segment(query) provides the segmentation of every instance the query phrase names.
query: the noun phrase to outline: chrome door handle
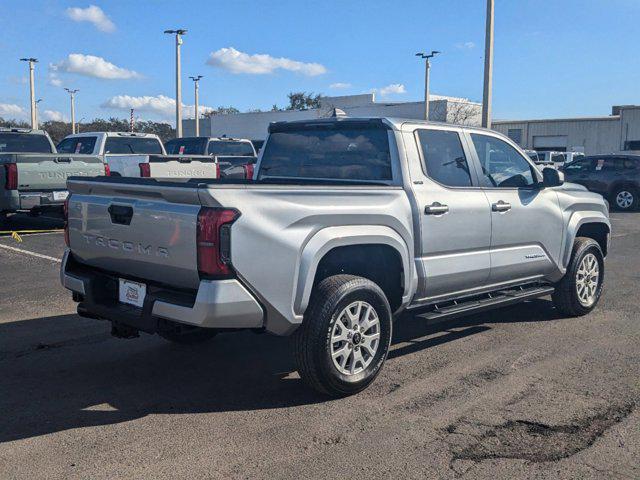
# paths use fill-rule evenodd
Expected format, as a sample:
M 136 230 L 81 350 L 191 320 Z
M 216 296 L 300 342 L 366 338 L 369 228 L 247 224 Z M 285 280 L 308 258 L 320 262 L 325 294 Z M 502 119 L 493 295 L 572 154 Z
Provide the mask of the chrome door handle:
M 497 212 L 505 212 L 511 209 L 511 204 L 505 202 L 501 200 L 496 203 L 492 203 L 492 211 Z
M 447 205 L 443 205 L 438 202 L 433 202 L 432 204 L 425 207 L 424 213 L 428 215 L 441 215 L 446 213 L 449 212 L 449 208 Z

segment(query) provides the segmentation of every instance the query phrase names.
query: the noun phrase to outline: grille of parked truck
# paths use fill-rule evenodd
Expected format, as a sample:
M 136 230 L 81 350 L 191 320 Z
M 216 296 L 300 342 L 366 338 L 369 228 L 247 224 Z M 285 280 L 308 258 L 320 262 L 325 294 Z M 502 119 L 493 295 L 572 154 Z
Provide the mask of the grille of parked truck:
M 71 176 L 93 176 L 105 174 L 105 167 L 100 158 L 91 155 L 61 154 L 57 152 L 47 133 L 39 130 L 4 128 L 0 130 L 0 221 L 5 221 L 8 214 L 16 212 L 27 212 L 35 214 L 50 210 L 61 210 L 67 195 L 66 179 Z
M 408 310 L 412 321 L 437 322 L 550 294 L 557 309 L 569 316 L 585 315 L 595 307 L 601 295 L 610 234 L 608 210 L 603 198 L 579 185 L 564 183 L 562 173 L 550 168 L 540 172 L 522 150 L 508 138 L 489 130 L 408 120 L 369 118 L 334 118 L 272 124 L 252 180 L 181 181 L 127 178 L 70 179 L 67 222 L 68 246 L 61 266 L 61 282 L 74 293 L 80 315 L 111 321 L 114 336 L 135 337 L 139 332 L 156 333 L 172 341 L 186 343 L 203 341 L 224 330 L 249 329 L 292 336 L 293 353 L 300 376 L 316 390 L 334 396 L 353 394 L 367 387 L 380 372 L 389 351 L 394 319 Z

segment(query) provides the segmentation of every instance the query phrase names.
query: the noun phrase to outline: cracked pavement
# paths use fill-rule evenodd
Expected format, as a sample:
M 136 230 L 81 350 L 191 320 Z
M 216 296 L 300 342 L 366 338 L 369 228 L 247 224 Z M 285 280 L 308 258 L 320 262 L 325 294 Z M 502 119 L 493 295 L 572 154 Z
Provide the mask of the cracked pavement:
M 607 260 L 605 293 L 598 308 L 585 318 L 561 318 L 546 298 L 432 327 L 406 317 L 396 323 L 392 351 L 379 379 L 366 391 L 348 399 L 328 400 L 306 389 L 293 369 L 287 339 L 244 332 L 220 335 L 206 345 L 179 348 L 151 335 L 125 341 L 110 337 L 108 323 L 77 317 L 70 295 L 59 286 L 57 262 L 0 249 L 0 269 L 5 274 L 0 289 L 0 469 L 1 478 L 329 478 L 527 478 L 640 479 L 640 305 L 640 213 L 612 214 L 614 236 L 611 254 Z M 0 243 L 55 257 L 63 252 L 62 234 L 24 236 L 22 245 L 4 236 Z

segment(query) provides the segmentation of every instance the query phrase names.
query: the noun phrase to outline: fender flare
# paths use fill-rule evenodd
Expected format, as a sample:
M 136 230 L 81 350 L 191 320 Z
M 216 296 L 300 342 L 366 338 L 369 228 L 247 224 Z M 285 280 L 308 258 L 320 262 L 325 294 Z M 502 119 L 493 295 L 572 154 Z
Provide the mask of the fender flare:
M 595 223 L 599 223 L 606 226 L 610 234 L 611 230 L 611 225 L 609 220 L 603 213 L 595 211 L 589 211 L 583 212 L 576 211 L 572 215 L 568 223 L 565 238 L 565 243 L 562 252 L 562 268 L 566 269 L 570 260 L 574 242 L 578 231 L 582 225 Z M 610 235 L 608 236 L 607 242 L 610 242 Z
M 293 306 L 295 315 L 302 315 L 306 309 L 308 305 L 318 265 L 322 259 L 328 252 L 337 247 L 363 244 L 380 244 L 387 245 L 393 248 L 399 253 L 402 263 L 405 282 L 401 308 L 406 306 L 410 301 L 417 288 L 417 272 L 412 253 L 403 237 L 391 228 L 386 226 L 349 225 L 345 226 L 328 227 L 320 230 L 312 236 L 304 246 L 300 255 Z

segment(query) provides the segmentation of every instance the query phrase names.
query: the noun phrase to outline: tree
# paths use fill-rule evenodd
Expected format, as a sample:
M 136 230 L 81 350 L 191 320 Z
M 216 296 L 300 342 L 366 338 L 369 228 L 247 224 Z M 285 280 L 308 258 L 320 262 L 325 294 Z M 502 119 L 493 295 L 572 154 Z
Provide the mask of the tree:
M 303 92 L 290 92 L 287 96 L 289 100 L 289 105 L 285 110 L 306 110 L 314 108 L 320 108 L 321 99 L 322 97 L 320 93 L 314 96 L 313 92 L 309 93 Z
M 226 107 L 222 106 L 220 106 L 216 109 L 210 110 L 204 113 L 203 116 L 205 118 L 209 118 L 216 115 L 232 114 L 236 114 L 241 112 L 236 108 L 231 106 Z

